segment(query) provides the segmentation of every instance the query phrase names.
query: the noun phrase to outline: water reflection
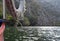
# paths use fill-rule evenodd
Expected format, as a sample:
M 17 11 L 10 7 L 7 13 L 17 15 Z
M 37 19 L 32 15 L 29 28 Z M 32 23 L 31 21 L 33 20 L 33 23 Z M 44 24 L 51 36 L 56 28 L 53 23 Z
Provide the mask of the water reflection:
M 25 36 L 22 37 L 26 39 L 23 41 L 27 40 L 25 41 L 60 41 L 60 29 L 59 31 L 60 28 L 58 27 L 54 28 L 23 28 L 21 29 L 27 33 Z

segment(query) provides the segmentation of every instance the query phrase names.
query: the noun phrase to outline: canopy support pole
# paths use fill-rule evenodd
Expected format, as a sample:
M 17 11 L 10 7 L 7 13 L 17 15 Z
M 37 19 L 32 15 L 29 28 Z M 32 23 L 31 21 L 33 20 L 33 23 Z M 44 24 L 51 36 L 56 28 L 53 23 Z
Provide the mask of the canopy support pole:
M 3 19 L 5 19 L 5 0 L 3 0 Z

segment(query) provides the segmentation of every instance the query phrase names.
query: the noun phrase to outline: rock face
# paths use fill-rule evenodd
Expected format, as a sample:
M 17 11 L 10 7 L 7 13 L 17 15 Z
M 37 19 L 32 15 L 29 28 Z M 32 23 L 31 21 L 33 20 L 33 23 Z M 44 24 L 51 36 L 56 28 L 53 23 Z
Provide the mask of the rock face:
M 39 12 L 40 16 L 39 14 L 38 19 L 37 25 L 59 25 L 60 23 L 60 4 L 59 6 L 60 1 L 58 0 L 52 0 L 54 1 L 50 0 L 33 0 L 39 5 L 39 9 L 40 8 L 38 12 Z

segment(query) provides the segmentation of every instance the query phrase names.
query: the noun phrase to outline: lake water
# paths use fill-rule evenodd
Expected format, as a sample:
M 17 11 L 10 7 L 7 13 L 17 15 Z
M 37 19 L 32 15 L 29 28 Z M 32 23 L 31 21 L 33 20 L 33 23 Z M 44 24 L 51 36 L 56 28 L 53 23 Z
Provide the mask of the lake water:
M 29 27 L 31 28 L 27 27 L 26 28 L 22 28 L 21 31 L 25 31 L 27 34 L 28 35 L 22 37 L 26 39 L 26 41 L 60 41 L 60 27 L 37 27 L 33 28 L 35 27 Z M 24 41 L 25 41 L 25 40 L 24 39 Z

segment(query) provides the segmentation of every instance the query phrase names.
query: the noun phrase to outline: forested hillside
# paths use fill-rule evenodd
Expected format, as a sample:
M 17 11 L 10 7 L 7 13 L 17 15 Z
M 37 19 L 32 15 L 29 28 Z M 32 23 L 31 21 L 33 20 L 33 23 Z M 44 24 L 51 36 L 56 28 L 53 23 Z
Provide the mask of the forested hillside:
M 52 1 L 52 0 L 50 0 L 48 1 L 48 0 L 34 0 L 32 1 L 32 0 L 26 0 L 27 1 L 27 4 L 28 6 L 27 7 L 28 9 L 27 9 L 28 11 L 27 11 L 29 15 L 26 14 L 28 17 L 30 15 L 34 16 L 34 17 L 36 17 L 36 20 L 33 20 L 33 21 L 36 21 L 34 22 L 35 25 L 60 25 L 60 12 L 59 12 L 60 11 L 60 8 L 59 7 L 60 7 L 59 5 L 60 2 L 59 0 L 54 0 Z M 35 15 L 35 16 L 34 15 Z M 36 16 L 37 16 L 37 17 Z M 32 18 L 31 18 L 32 19 Z M 36 23 L 36 24 L 35 24 Z
M 27 10 L 24 15 L 25 15 L 25 17 L 23 21 L 20 22 L 25 26 L 35 26 L 40 25 L 38 26 L 45 25 L 43 26 L 47 25 L 51 25 L 49 26 L 54 25 L 60 25 L 60 12 L 59 3 L 60 1 L 56 0 L 58 1 L 54 0 L 53 1 L 49 0 L 51 1 L 43 0 L 26 0 L 26 8 Z M 7 16 L 9 20 L 13 20 L 14 19 L 10 19 L 13 17 L 7 15 Z M 16 8 L 18 5 L 17 6 L 18 2 L 16 2 L 16 3 Z M 2 15 L 2 11 L 0 9 L 0 12 Z M 0 5 L 1 9 L 2 7 L 1 6 L 3 5 Z M 9 14 L 9 12 L 7 10 L 8 13 L 6 14 Z M 56 1 L 56 5 L 54 5 L 55 3 Z M 1 3 L 3 2 L 0 2 L 0 4 Z M 1 1 L 1 0 L 0 0 L 0 1 Z M 0 16 L 1 16 L 1 15 L 0 15 Z

